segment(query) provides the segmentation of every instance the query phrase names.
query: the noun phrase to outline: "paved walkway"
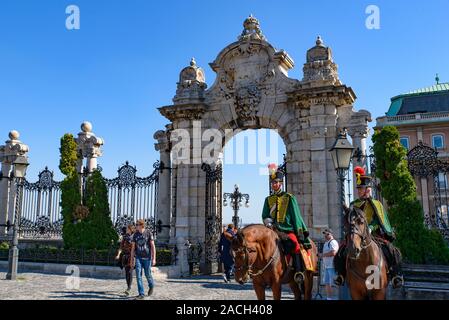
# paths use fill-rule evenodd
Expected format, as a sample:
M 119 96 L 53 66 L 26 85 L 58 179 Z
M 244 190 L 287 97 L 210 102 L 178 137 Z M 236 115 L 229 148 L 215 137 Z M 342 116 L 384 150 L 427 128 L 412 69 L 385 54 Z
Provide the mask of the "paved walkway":
M 57 299 L 105 299 L 109 300 L 120 299 L 132 299 L 123 294 L 125 287 L 125 280 L 89 278 L 79 278 L 79 289 L 71 289 L 76 284 L 70 276 L 33 273 L 20 273 L 16 281 L 5 280 L 6 276 L 5 272 L 0 272 L 0 299 L 30 299 L 34 300 Z M 179 299 L 212 300 L 218 299 L 231 300 L 254 300 L 256 297 L 251 284 L 246 284 L 242 286 L 236 283 L 225 284 L 220 276 L 196 276 L 191 278 L 179 279 L 156 279 L 156 285 L 154 293 L 151 299 L 175 300 Z M 289 291 L 288 287 L 285 287 L 283 297 L 285 299 L 292 299 L 293 295 Z M 133 296 L 137 295 L 136 281 L 134 280 L 132 291 Z M 272 299 L 271 291 L 267 289 L 267 299 Z

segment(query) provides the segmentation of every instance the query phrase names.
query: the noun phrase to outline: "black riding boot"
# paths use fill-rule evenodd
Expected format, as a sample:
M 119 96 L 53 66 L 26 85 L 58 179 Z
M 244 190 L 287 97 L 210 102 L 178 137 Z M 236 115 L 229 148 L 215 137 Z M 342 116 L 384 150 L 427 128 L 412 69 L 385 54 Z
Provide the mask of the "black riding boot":
M 404 282 L 403 276 L 401 270 L 401 256 L 399 251 L 389 242 L 384 242 L 381 244 L 381 248 L 385 257 L 387 261 L 388 270 L 388 277 L 392 283 L 392 287 L 395 289 L 399 288 L 403 286 Z
M 336 271 L 337 275 L 334 280 L 335 285 L 339 286 L 343 286 L 346 276 L 346 246 L 342 245 L 339 249 L 335 257 L 334 258 L 334 267 Z
M 295 269 L 294 280 L 296 283 L 301 284 L 304 282 L 305 278 L 303 266 L 302 257 L 300 253 L 296 254 L 293 254 L 294 260 L 294 265 Z

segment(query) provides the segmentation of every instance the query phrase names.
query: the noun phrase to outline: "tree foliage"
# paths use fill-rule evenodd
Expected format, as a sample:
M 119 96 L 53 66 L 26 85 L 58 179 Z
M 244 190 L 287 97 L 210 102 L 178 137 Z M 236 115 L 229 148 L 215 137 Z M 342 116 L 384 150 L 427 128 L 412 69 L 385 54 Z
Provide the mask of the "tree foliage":
M 421 264 L 434 263 L 441 264 L 445 264 L 449 263 L 449 249 L 443 238 L 439 232 L 435 230 L 429 230 L 424 224 L 423 211 L 421 205 L 417 199 L 416 186 L 415 182 L 408 169 L 406 157 L 407 153 L 405 148 L 401 145 L 399 133 L 395 126 L 386 126 L 381 131 L 377 131 L 373 137 L 374 147 L 373 145 L 376 162 L 376 170 L 375 174 L 379 178 L 381 183 L 382 195 L 387 202 L 391 223 L 395 229 L 397 239 L 395 243 L 400 249 L 406 262 Z
M 78 175 L 76 166 L 78 158 L 77 153 L 77 146 L 74 137 L 70 134 L 66 134 L 61 139 L 60 155 L 61 154 L 59 169 L 66 176 L 61 185 L 61 199 L 62 215 L 64 220 L 63 233 L 64 247 L 68 249 L 108 249 L 118 238 L 116 231 L 114 230 L 110 216 L 107 187 L 100 172 L 96 170 L 87 178 L 84 199 L 81 191 L 80 178 Z

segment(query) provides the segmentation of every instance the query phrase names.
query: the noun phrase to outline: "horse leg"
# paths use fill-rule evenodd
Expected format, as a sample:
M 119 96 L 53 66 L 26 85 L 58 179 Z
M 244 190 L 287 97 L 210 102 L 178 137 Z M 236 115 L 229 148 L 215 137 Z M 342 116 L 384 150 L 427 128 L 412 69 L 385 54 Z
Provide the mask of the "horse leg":
M 276 300 L 281 300 L 282 290 L 282 285 L 280 281 L 278 282 L 274 282 L 272 285 L 273 299 Z
M 349 289 L 350 295 L 352 300 L 359 300 L 359 301 L 363 300 L 367 300 L 368 295 L 366 291 L 359 287 L 361 286 L 357 284 L 358 285 L 352 286 L 350 284 Z
M 256 295 L 258 300 L 266 300 L 265 290 L 265 286 L 258 284 L 253 283 L 254 291 L 255 289 Z
M 375 290 L 373 290 L 371 296 L 371 300 L 386 300 L 386 290 L 384 287 L 383 289 Z
M 310 300 L 312 299 L 313 281 L 313 273 L 309 271 L 306 271 L 304 283 L 304 300 Z
M 302 296 L 301 291 L 298 285 L 295 281 L 291 281 L 290 283 L 289 281 L 289 285 L 294 295 L 295 300 L 302 300 Z

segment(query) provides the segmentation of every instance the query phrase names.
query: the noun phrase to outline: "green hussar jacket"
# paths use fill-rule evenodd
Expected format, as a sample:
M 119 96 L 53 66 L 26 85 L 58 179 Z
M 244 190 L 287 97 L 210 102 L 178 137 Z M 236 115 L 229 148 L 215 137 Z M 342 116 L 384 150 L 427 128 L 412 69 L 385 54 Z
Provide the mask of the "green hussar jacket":
M 262 219 L 271 218 L 274 220 L 274 224 L 277 229 L 283 232 L 294 232 L 297 234 L 301 234 L 308 229 L 307 228 L 302 218 L 296 198 L 291 194 L 282 191 L 281 193 L 272 195 L 266 198 L 262 214 Z
M 394 232 L 389 221 L 388 215 L 381 202 L 370 198 L 366 200 L 358 199 L 352 202 L 351 204 L 363 210 L 368 223 L 372 233 L 376 233 L 380 234 L 384 233 L 390 237 L 394 237 Z

